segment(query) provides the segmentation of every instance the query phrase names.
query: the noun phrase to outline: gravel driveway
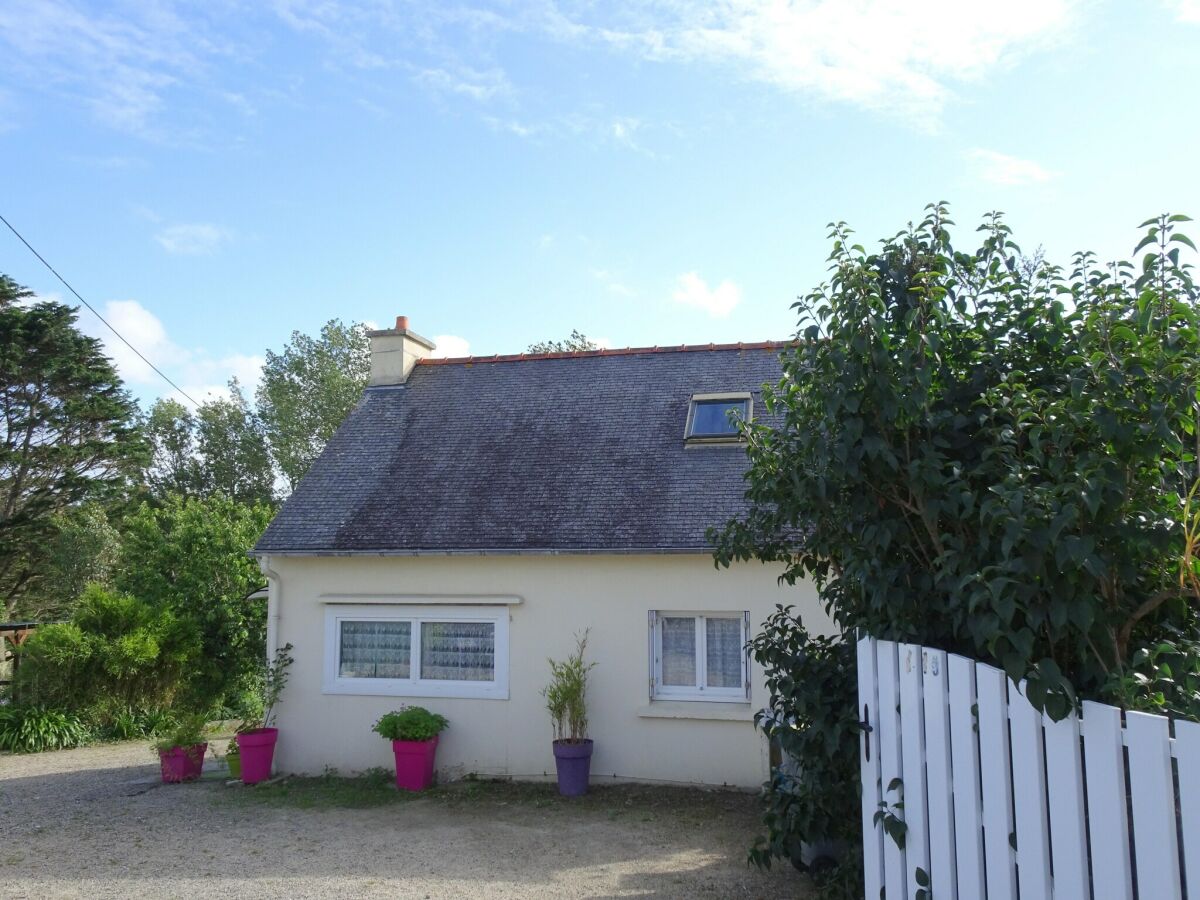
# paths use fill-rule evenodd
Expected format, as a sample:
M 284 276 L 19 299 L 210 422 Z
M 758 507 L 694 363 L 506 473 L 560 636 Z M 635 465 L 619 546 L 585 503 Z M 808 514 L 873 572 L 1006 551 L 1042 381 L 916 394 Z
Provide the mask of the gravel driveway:
M 267 788 L 227 787 L 215 770 L 198 784 L 158 785 L 157 766 L 143 742 L 25 756 L 0 755 L 0 896 L 8 898 L 79 897 L 231 897 L 568 898 L 641 897 L 784 898 L 804 895 L 804 879 L 786 866 L 765 874 L 745 866 L 746 845 L 755 830 L 755 801 L 744 794 L 630 787 L 596 789 L 582 802 L 561 801 L 547 786 L 448 787 L 416 800 L 387 796 L 384 804 L 349 809 L 298 782 Z

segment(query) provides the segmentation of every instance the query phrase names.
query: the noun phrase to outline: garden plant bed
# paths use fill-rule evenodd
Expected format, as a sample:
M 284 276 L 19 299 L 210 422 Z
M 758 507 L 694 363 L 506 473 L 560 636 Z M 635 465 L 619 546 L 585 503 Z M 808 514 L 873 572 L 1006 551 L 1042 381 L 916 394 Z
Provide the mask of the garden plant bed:
M 209 758 L 202 781 L 184 785 L 157 784 L 157 762 L 141 742 L 25 756 L 0 755 L 0 884 L 10 897 L 292 896 L 513 897 L 803 897 L 806 881 L 786 866 L 765 874 L 745 865 L 746 849 L 757 828 L 757 799 L 745 793 L 631 785 L 600 785 L 583 798 L 561 798 L 553 783 L 463 781 L 415 795 L 396 791 L 386 770 L 359 777 L 290 778 L 257 787 L 226 786 L 224 770 Z

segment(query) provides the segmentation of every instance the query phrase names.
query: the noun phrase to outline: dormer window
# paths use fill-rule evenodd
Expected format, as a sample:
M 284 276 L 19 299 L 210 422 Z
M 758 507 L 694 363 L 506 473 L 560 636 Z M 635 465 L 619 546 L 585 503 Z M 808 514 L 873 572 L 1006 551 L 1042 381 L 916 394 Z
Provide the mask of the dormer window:
M 751 396 L 747 393 L 729 393 L 725 394 L 696 394 L 691 399 L 685 433 L 686 440 L 690 443 L 727 443 L 741 441 L 738 429 L 738 422 L 750 421 L 751 414 Z

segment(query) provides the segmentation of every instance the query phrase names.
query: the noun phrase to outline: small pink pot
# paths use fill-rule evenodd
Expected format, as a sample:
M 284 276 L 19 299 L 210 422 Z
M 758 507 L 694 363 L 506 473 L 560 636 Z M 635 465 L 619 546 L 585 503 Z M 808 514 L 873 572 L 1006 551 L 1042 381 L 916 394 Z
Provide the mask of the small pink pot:
M 396 787 L 402 790 L 419 791 L 426 789 L 433 783 L 435 756 L 439 738 L 437 735 L 427 741 L 408 741 L 396 740 L 392 741 L 396 768 Z
M 202 772 L 203 762 L 207 749 L 207 742 L 187 747 L 176 746 L 168 750 L 159 750 L 162 783 L 181 783 L 198 779 Z
M 244 784 L 256 784 L 269 778 L 271 773 L 273 758 L 278 732 L 277 728 L 261 728 L 236 735 L 241 761 L 241 779 Z

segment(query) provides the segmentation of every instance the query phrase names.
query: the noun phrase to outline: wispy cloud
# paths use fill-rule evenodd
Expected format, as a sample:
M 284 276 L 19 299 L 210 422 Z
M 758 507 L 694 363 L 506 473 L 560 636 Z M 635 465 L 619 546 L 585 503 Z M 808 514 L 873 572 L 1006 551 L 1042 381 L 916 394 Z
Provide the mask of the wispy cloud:
M 593 41 L 648 60 L 729 66 L 746 79 L 767 83 L 785 91 L 904 114 L 936 114 L 953 93 L 954 84 L 979 78 L 1062 35 L 1070 22 L 1075 0 L 1010 0 L 1001 16 L 987 4 L 965 4 L 944 0 L 803 0 L 763 3 L 756 0 L 664 0 L 639 4 L 585 7 L 591 14 L 572 17 L 551 6 L 554 14 L 543 13 L 545 31 L 563 42 Z
M 1200 24 L 1200 0 L 1166 0 L 1166 4 L 1175 14 L 1178 20 L 1189 23 Z
M 419 69 L 414 77 L 418 83 L 436 92 L 461 95 L 481 103 L 500 96 L 506 96 L 512 94 L 512 86 L 503 70 L 496 68 L 482 71 L 463 66 L 459 66 L 452 68 L 444 67 Z
M 232 238 L 232 233 L 224 227 L 208 223 L 173 224 L 164 228 L 155 235 L 155 239 L 168 253 L 176 255 L 209 255 Z
M 968 153 L 968 158 L 978 178 L 989 183 L 1002 186 L 1013 187 L 1048 182 L 1058 174 L 1036 162 L 977 147 Z
M 610 271 L 603 269 L 592 269 L 590 275 L 610 293 L 622 297 L 633 297 L 638 293 L 626 284 L 616 275 Z
M 207 397 L 226 396 L 228 379 L 236 378 L 251 394 L 259 382 L 264 358 L 257 355 L 237 354 L 214 354 L 203 348 L 189 348 L 181 345 L 170 337 L 161 319 L 136 300 L 107 301 L 103 309 L 104 318 L 152 363 L 165 372 L 191 396 L 201 402 Z M 81 312 L 80 325 L 85 332 L 99 339 L 125 382 L 134 388 L 152 395 L 176 395 L 149 365 L 86 310 Z
M 741 289 L 732 281 L 726 279 L 714 287 L 710 287 L 707 282 L 695 272 L 689 272 L 679 276 L 673 298 L 676 303 L 703 310 L 715 318 L 724 318 L 729 316 L 742 299 Z

